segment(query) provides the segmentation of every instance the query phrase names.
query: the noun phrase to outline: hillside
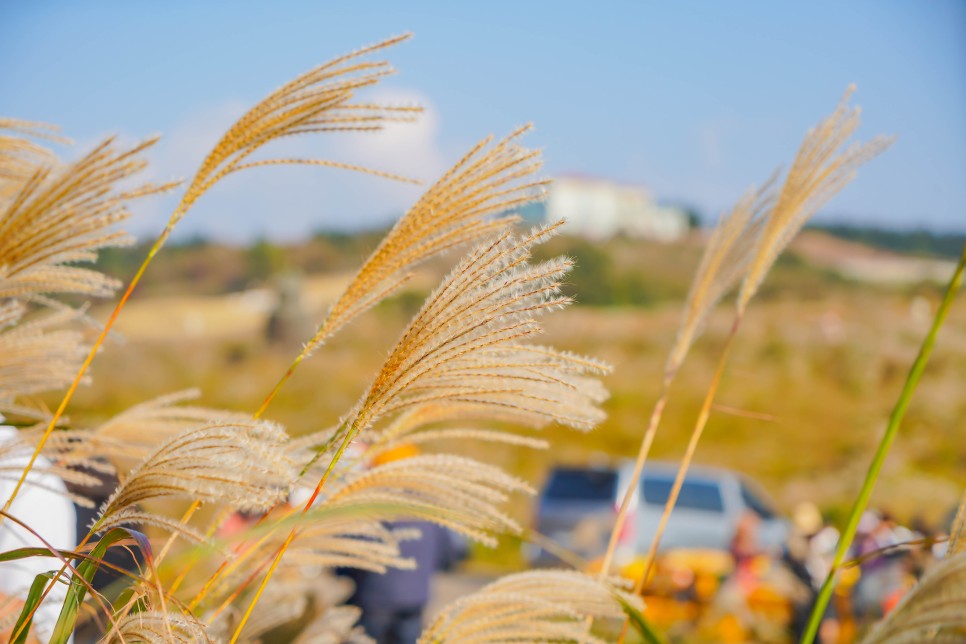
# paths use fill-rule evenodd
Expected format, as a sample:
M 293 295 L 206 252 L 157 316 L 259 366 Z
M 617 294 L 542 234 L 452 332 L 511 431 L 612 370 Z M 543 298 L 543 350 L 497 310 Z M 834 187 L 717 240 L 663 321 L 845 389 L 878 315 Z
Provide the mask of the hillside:
M 747 319 L 699 453 L 699 461 L 735 467 L 761 480 L 785 508 L 809 498 L 835 513 L 852 498 L 936 304 L 940 287 L 930 282 L 866 283 L 846 268 L 859 260 L 882 266 L 908 258 L 809 231 L 777 266 Z M 78 395 L 71 415 L 82 423 L 150 397 L 191 386 L 202 387 L 205 403 L 243 410 L 255 408 L 297 351 L 299 342 L 268 343 L 262 333 L 277 296 L 270 275 L 247 274 L 243 269 L 254 250 L 201 246 L 180 249 L 150 269 L 155 272 L 116 326 L 126 340 L 110 345 L 95 363 L 93 384 Z M 614 363 L 607 422 L 588 435 L 552 429 L 553 452 L 534 454 L 511 448 L 491 448 L 492 456 L 537 482 L 552 463 L 597 461 L 633 455 L 658 387 L 664 355 L 674 336 L 682 300 L 701 250 L 701 238 L 669 246 L 616 239 L 599 246 L 581 240 L 557 238 L 540 252 L 572 254 L 578 262 L 568 285 L 580 303 L 566 313 L 546 319 L 549 344 L 602 357 Z M 907 517 L 920 512 L 935 520 L 949 509 L 964 486 L 966 398 L 961 393 L 966 374 L 966 304 L 960 296 L 873 500 Z M 353 404 L 392 342 L 448 264 L 442 260 L 423 268 L 409 290 L 376 308 L 303 365 L 269 413 L 298 434 L 330 425 Z M 731 318 L 723 304 L 680 375 L 653 453 L 656 458 L 679 457 Z M 362 257 L 371 240 L 349 239 L 345 245 L 317 238 L 302 247 L 286 250 L 283 265 L 307 269 L 300 288 L 303 308 L 316 320 L 349 277 L 349 256 Z M 222 292 L 244 276 L 250 289 Z M 325 265 L 324 273 L 305 268 Z
M 320 232 L 301 244 L 277 245 L 263 239 L 247 247 L 230 246 L 198 239 L 169 244 L 153 263 L 137 290 L 137 296 L 176 294 L 218 295 L 264 285 L 271 276 L 287 272 L 312 275 L 354 270 L 376 245 L 385 231 L 372 231 L 353 235 Z M 584 303 L 598 305 L 644 305 L 683 297 L 700 250 L 704 232 L 698 230 L 682 243 L 660 244 L 617 238 L 603 242 L 592 242 L 578 238 L 558 237 L 541 251 L 544 256 L 564 252 L 576 258 L 582 269 L 573 276 L 574 291 Z M 943 281 L 951 265 L 948 248 L 962 243 L 957 236 L 942 236 L 914 247 L 927 249 L 914 255 L 895 251 L 904 245 L 893 240 L 888 244 L 870 245 L 849 239 L 862 237 L 854 228 L 847 235 L 836 229 L 810 229 L 800 235 L 783 261 L 787 267 L 799 255 L 815 268 L 859 281 L 907 284 L 923 281 Z M 98 268 L 121 279 L 133 274 L 147 251 L 147 244 L 101 252 Z M 593 281 L 595 288 L 579 288 Z M 875 231 L 862 233 L 876 239 Z

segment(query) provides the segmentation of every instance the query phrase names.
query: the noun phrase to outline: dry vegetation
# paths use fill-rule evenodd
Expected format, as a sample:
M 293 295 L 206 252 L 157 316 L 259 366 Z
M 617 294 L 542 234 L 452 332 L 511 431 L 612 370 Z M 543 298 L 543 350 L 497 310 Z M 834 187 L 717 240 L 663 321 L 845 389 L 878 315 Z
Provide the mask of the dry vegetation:
M 855 459 L 873 446 L 929 321 L 920 317 L 925 303 L 934 309 L 942 293 L 932 285 L 873 287 L 841 278 L 813 264 L 808 251 L 827 242 L 825 235 L 805 232 L 801 252 L 793 242 L 790 259 L 779 262 L 747 320 L 719 398 L 719 410 L 710 421 L 697 460 L 743 470 L 763 482 L 786 511 L 802 500 L 813 500 L 836 516 L 845 509 L 864 463 Z M 656 303 L 643 307 L 586 305 L 580 294 L 585 287 L 582 241 L 557 236 L 541 248 L 541 256 L 572 255 L 578 263 L 564 287 L 579 300 L 564 316 L 545 320 L 548 344 L 607 360 L 615 369 L 605 380 L 611 394 L 600 430 L 582 436 L 548 428 L 553 454 L 493 445 L 493 459 L 526 479 L 539 482 L 552 462 L 582 463 L 632 454 L 658 391 L 667 350 L 676 335 L 687 276 L 695 270 L 702 249 L 698 237 L 671 246 L 617 239 L 600 246 L 617 263 L 616 274 L 654 275 Z M 190 385 L 199 386 L 208 405 L 241 411 L 270 387 L 297 347 L 263 339 L 273 295 L 270 284 L 243 295 L 135 298 L 117 325 L 125 343 L 108 346 L 95 365 L 93 382 L 76 396 L 71 415 L 91 424 L 144 399 Z M 945 517 L 966 482 L 959 465 L 966 457 L 962 441 L 947 440 L 949 430 L 966 412 L 966 401 L 956 393 L 966 374 L 966 312 L 956 307 L 941 338 L 941 346 L 907 419 L 909 430 L 900 437 L 875 497 L 876 503 L 908 519 L 923 511 L 930 522 Z M 318 361 L 308 361 L 273 405 L 273 415 L 295 435 L 313 430 L 313 418 L 332 418 L 348 407 L 412 312 L 409 305 L 430 290 L 435 265 L 422 269 L 402 297 L 395 297 L 345 331 L 338 342 L 321 350 Z M 672 459 L 682 452 L 695 407 L 699 405 L 730 322 L 727 312 L 712 314 L 707 332 L 679 374 L 653 457 Z M 324 273 L 303 279 L 303 305 L 313 316 L 323 313 L 346 276 Z M 924 509 L 919 500 L 925 492 L 937 501 Z M 245 307 L 259 296 L 266 303 L 259 308 Z M 861 251 L 848 247 L 839 250 L 845 257 Z M 526 516 L 528 503 L 520 499 L 520 516 Z M 327 379 L 330 368 L 341 377 Z
M 12 550 L 4 559 L 49 557 L 52 573 L 38 576 L 19 610 L 0 612 L 12 641 L 24 641 L 42 602 L 63 602 L 56 623 L 41 625 L 50 641 L 65 642 L 79 620 L 102 619 L 109 641 L 256 641 L 274 628 L 299 620 L 301 641 L 365 641 L 355 609 L 341 605 L 350 589 L 329 573 L 339 565 L 379 571 L 414 565 L 400 554 L 399 544 L 419 535 L 384 523 L 409 516 L 435 522 L 488 547 L 522 531 L 520 507 L 549 460 L 587 460 L 597 451 L 624 455 L 639 452 L 678 455 L 689 434 L 692 451 L 712 409 L 717 409 L 698 456 L 759 475 L 788 503 L 806 496 L 836 507 L 850 496 L 846 471 L 860 468 L 923 329 L 905 295 L 830 283 L 826 273 L 789 263 L 757 308 L 746 309 L 778 256 L 811 214 L 853 177 L 855 168 L 886 146 L 882 140 L 842 149 L 859 120 L 846 102 L 807 136 L 788 174 L 740 201 L 703 248 L 651 249 L 669 260 L 648 267 L 624 241 L 610 250 L 627 272 L 663 272 L 690 263 L 698 268 L 682 314 L 669 303 L 685 294 L 686 279 L 627 280 L 631 301 L 652 289 L 654 309 L 572 309 L 563 323 L 542 317 L 573 302 L 565 286 L 574 263 L 552 225 L 523 231 L 510 211 L 543 195 L 539 154 L 520 145 L 523 128 L 500 140 L 483 140 L 431 185 L 343 284 L 323 286 L 317 328 L 295 346 L 269 346 L 251 335 L 269 310 L 263 292 L 210 303 L 129 297 L 176 225 L 208 190 L 230 175 L 267 165 L 304 164 L 394 176 L 329 160 L 272 158 L 262 149 L 279 137 L 379 129 L 388 121 L 413 119 L 418 109 L 366 103 L 356 95 L 393 70 L 371 57 L 400 38 L 336 59 L 282 86 L 231 126 L 186 186 L 171 219 L 113 309 L 88 314 L 68 307 L 77 297 L 110 297 L 122 284 L 86 265 L 103 249 L 128 241 L 114 226 L 128 216 L 127 203 L 175 186 L 132 185 L 144 165 L 142 152 L 153 140 L 126 150 L 109 140 L 73 163 L 62 163 L 40 143 L 44 127 L 5 119 L 0 144 L 0 324 L 0 409 L 23 428 L 0 449 L 0 459 L 30 455 L 28 464 L 0 471 L 14 481 L 0 523 L 18 525 L 16 497 L 41 468 L 59 474 L 84 490 L 100 471 L 121 479 L 76 550 Z M 608 575 L 569 571 L 512 574 L 446 608 L 424 634 L 423 642 L 603 641 L 622 620 L 642 625 L 640 597 Z M 906 446 L 888 474 L 906 489 L 935 457 L 925 437 L 962 414 L 962 399 L 948 394 L 965 372 L 962 352 L 939 363 Z M 943 602 L 961 599 L 963 554 L 949 557 L 900 607 L 918 628 L 961 625 Z M 108 548 L 139 548 L 145 563 L 122 594 L 106 598 L 89 584 Z M 229 541 L 214 537 L 225 518 L 235 511 L 260 513 L 258 524 Z M 182 334 L 159 333 L 152 305 L 183 319 Z M 426 454 L 388 462 L 380 457 L 404 444 L 431 447 Z M 718 300 L 738 287 L 737 318 L 711 313 Z M 906 624 L 883 624 L 873 637 L 889 642 L 910 631 Z M 740 322 L 745 327 L 728 376 L 718 383 Z M 205 407 L 187 406 L 194 393 L 170 394 L 187 384 L 201 388 Z M 442 266 L 452 267 L 419 306 L 428 279 Z M 803 302 L 792 287 L 810 282 L 816 296 Z M 943 341 L 965 344 L 961 325 Z M 879 488 L 898 507 L 905 497 Z M 240 309 L 249 321 L 228 327 Z M 704 407 L 692 434 L 692 415 Z

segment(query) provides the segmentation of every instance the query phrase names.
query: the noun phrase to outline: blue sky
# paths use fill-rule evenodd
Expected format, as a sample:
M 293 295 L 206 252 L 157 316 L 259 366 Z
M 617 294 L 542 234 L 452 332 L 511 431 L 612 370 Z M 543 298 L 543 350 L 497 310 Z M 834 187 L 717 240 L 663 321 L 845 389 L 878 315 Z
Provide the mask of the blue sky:
M 395 128 L 382 140 L 316 138 L 298 143 L 300 153 L 365 162 L 431 180 L 478 139 L 532 121 L 537 129 L 526 142 L 545 151 L 548 175 L 577 171 L 647 185 L 660 200 L 689 203 L 713 217 L 778 166 L 789 163 L 804 131 L 831 110 L 850 81 L 859 85 L 853 102 L 863 106 L 862 140 L 882 132 L 899 136 L 894 148 L 862 170 L 857 180 L 828 206 L 823 218 L 900 227 L 966 231 L 966 3 L 956 0 L 921 2 L 868 1 L 631 3 L 257 2 L 38 2 L 0 3 L 0 111 L 6 115 L 55 122 L 83 149 L 111 132 L 133 140 L 157 132 L 165 135 L 153 157 L 157 178 L 191 175 L 210 144 L 246 108 L 286 80 L 334 56 L 394 34 L 413 31 L 415 38 L 387 53 L 400 72 L 375 91 L 380 98 L 424 103 L 428 113 L 419 124 Z M 181 225 L 181 232 L 241 241 L 259 235 L 289 240 L 321 227 L 345 228 L 386 223 L 419 194 L 410 188 L 321 169 L 269 169 L 230 179 L 206 197 Z M 145 235 L 160 228 L 172 203 L 163 198 L 140 208 L 134 227 Z

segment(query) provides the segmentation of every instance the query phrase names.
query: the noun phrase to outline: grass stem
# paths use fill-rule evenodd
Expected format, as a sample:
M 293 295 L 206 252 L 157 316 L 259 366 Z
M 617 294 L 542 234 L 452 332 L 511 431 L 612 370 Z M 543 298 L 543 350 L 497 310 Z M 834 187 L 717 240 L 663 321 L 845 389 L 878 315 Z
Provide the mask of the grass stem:
M 653 568 L 658 548 L 668 521 L 676 503 L 703 431 L 709 419 L 711 410 L 724 372 L 725 367 L 743 317 L 739 314 L 735 319 L 725 343 L 715 372 L 704 400 L 686 450 L 664 508 L 661 518 L 645 559 L 644 571 L 636 581 L 635 592 L 640 593 Z
M 659 398 L 654 407 L 641 444 L 630 481 L 622 499 L 614 524 L 599 574 L 599 579 L 604 579 L 610 572 L 618 540 L 624 526 L 631 501 L 638 486 L 649 451 L 660 422 L 669 396 L 672 377 L 668 376 L 664 380 Z
M 641 594 L 654 565 L 659 544 L 668 521 L 676 503 L 686 475 L 704 428 L 707 423 L 720 382 L 743 316 L 739 313 L 736 317 L 727 338 L 710 385 L 691 435 L 687 449 L 680 465 L 657 528 L 646 555 L 642 573 L 635 581 L 634 593 Z M 626 617 L 618 642 L 623 642 L 628 631 L 629 622 Z
M 293 528 L 277 552 L 271 565 L 230 639 L 229 644 L 235 644 L 260 597 L 285 553 L 296 535 L 297 528 Z M 309 510 L 315 502 L 328 479 L 356 433 L 355 428 L 351 426 L 346 429 L 345 436 L 312 494 L 302 509 L 303 514 Z

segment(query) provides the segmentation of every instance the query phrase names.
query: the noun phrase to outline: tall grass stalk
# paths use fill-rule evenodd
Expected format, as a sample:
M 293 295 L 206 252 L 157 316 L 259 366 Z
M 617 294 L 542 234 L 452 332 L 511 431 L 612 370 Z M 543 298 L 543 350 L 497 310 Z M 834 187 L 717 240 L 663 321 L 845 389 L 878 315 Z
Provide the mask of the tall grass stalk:
M 631 477 L 632 482 L 640 480 L 647 457 L 663 415 L 663 412 L 669 397 L 672 378 L 666 376 L 659 397 L 652 411 L 639 451 Z M 631 502 L 634 497 L 634 488 L 630 487 L 622 500 L 617 513 L 599 574 L 599 578 L 605 578 L 610 572 L 616 550 L 617 543 L 624 527 Z
M 675 506 L 688 470 L 710 414 L 725 367 L 743 317 L 737 316 L 728 335 L 714 374 L 706 394 L 684 456 L 678 470 L 656 530 L 645 558 L 641 573 L 634 581 L 634 594 L 641 594 L 653 568 L 661 538 Z M 618 641 L 623 642 L 626 637 L 629 626 L 629 619 L 625 619 Z
M 642 588 L 655 559 L 658 547 L 711 411 L 729 355 L 748 306 L 777 258 L 809 218 L 826 202 L 854 178 L 856 168 L 890 146 L 891 138 L 877 137 L 864 144 L 854 144 L 841 150 L 859 124 L 859 108 L 849 108 L 847 103 L 855 88 L 849 85 L 835 112 L 807 133 L 777 195 L 772 194 L 770 188 L 775 176 L 757 194 L 749 193 L 734 210 L 730 219 L 737 219 L 741 225 L 734 225 L 734 233 L 722 237 L 733 240 L 727 252 L 722 252 L 722 260 L 708 263 L 713 276 L 704 277 L 699 273 L 696 283 L 713 280 L 714 273 L 728 271 L 732 275 L 726 284 L 741 278 L 741 285 L 736 304 L 736 315 L 692 433 L 662 515 L 645 560 L 644 573 L 637 581 L 637 589 Z
M 297 528 L 292 528 L 285 540 L 278 549 L 265 575 L 240 620 L 228 644 L 235 644 L 271 578 L 285 553 L 295 537 L 297 532 Z M 354 432 L 348 431 L 338 449 L 331 459 L 328 467 L 301 511 L 304 514 L 311 508 L 338 462 L 341 458 L 354 436 Z M 240 590 L 248 583 L 239 586 Z M 255 577 L 250 577 L 249 582 Z
M 846 105 L 855 87 L 850 86 L 833 113 L 807 133 L 779 191 L 772 191 L 777 173 L 758 190 L 749 191 L 728 215 L 722 218 L 709 241 L 691 289 L 676 343 L 670 354 L 664 383 L 674 375 L 701 329 L 708 314 L 726 292 L 740 280 L 741 285 L 736 304 L 736 315 L 723 349 L 653 538 L 646 554 L 642 573 L 635 581 L 635 592 L 641 592 L 654 564 L 658 548 L 711 411 L 734 342 L 748 306 L 774 262 L 813 213 L 852 180 L 858 166 L 888 147 L 892 139 L 877 137 L 862 145 L 854 144 L 840 151 L 859 124 L 859 110 Z M 646 456 L 656 428 L 649 423 L 623 505 L 637 489 Z M 667 383 L 653 415 L 659 419 L 667 394 Z M 620 640 L 626 636 L 629 622 L 625 620 Z M 611 544 L 615 543 L 615 531 L 611 536 Z
M 806 629 L 801 639 L 802 644 L 811 644 L 815 638 L 834 589 L 836 576 L 850 548 L 861 517 L 867 507 L 872 491 L 916 389 L 920 381 L 935 344 L 939 330 L 945 322 L 963 278 L 966 267 L 966 246 L 964 246 L 962 255 L 948 285 L 929 331 L 925 337 L 891 414 L 884 434 L 878 445 L 858 495 L 848 517 L 845 528 L 838 543 L 830 570 L 820 590 L 812 609 Z
M 635 583 L 635 593 L 641 591 L 653 567 L 660 542 L 671 514 L 675 506 L 696 449 L 708 420 L 731 351 L 743 317 L 737 316 L 734 321 L 721 353 L 718 364 L 706 394 L 686 450 L 680 465 L 653 538 L 646 554 L 642 573 Z
M 774 201 L 773 185 L 777 175 L 773 175 L 762 188 L 749 190 L 731 211 L 722 216 L 708 241 L 691 286 L 676 339 L 667 358 L 660 394 L 651 414 L 636 460 L 630 483 L 621 502 L 610 537 L 599 578 L 603 579 L 609 574 L 619 537 L 625 523 L 627 514 L 670 394 L 670 388 L 692 345 L 703 329 L 709 314 L 728 290 L 734 287 L 746 271 L 751 259 L 750 250 L 754 247 L 766 215 Z

